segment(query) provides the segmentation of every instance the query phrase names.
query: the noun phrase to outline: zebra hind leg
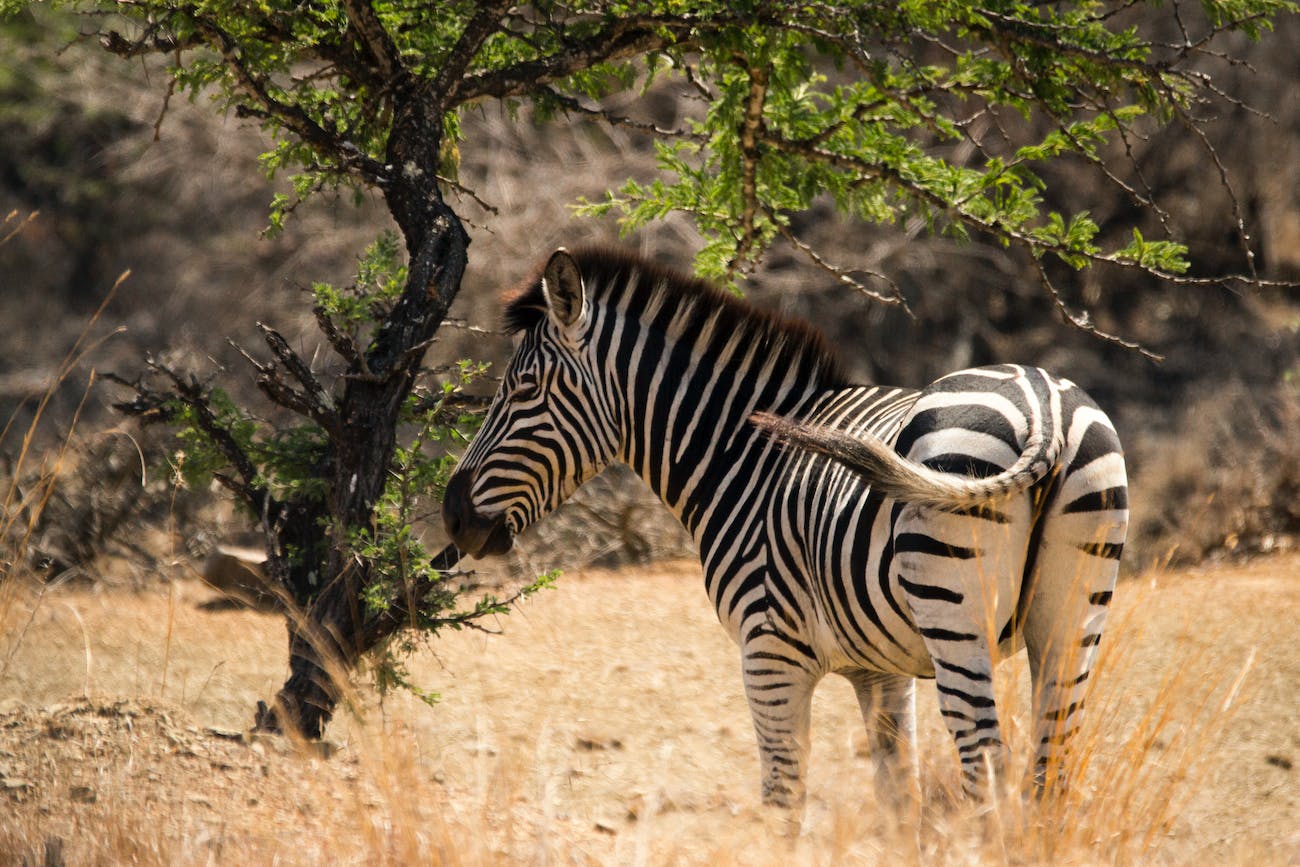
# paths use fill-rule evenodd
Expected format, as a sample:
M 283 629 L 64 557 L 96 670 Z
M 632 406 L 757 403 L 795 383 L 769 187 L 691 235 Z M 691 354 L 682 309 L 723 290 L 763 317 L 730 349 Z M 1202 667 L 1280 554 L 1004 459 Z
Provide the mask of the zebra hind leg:
M 917 743 L 915 700 L 915 678 L 863 670 L 855 670 L 844 674 L 854 688 L 870 738 L 872 759 L 875 769 L 875 790 L 878 801 L 900 817 L 916 818 L 920 802 L 919 768 L 916 761 Z
M 1018 498 L 998 505 L 998 521 L 914 505 L 904 507 L 895 528 L 894 580 L 900 588 L 933 663 L 941 713 L 958 750 L 964 794 L 975 799 L 986 800 L 1003 781 L 1006 756 L 995 701 L 993 675 L 993 638 L 1012 611 L 1015 599 L 1006 577 L 1022 573 L 1028 522 L 1028 498 Z
M 1114 509 L 1106 521 L 1080 526 L 1083 522 L 1071 520 L 1077 513 L 1051 516 L 1056 523 L 1045 532 L 1023 627 L 1032 676 L 1036 747 L 1033 780 L 1036 792 L 1066 790 L 1069 779 L 1068 754 L 1082 723 L 1087 689 L 1116 580 L 1126 525 L 1126 514 Z
M 1023 636 L 1029 658 L 1033 687 L 1036 751 L 1033 775 L 1036 790 L 1064 790 L 1068 781 L 1068 752 L 1081 726 L 1088 684 L 1115 584 L 1128 525 L 1127 475 L 1121 445 L 1108 418 L 1083 398 L 1078 397 L 1067 437 L 1071 455 L 1041 518 L 1040 536 L 1024 609 Z

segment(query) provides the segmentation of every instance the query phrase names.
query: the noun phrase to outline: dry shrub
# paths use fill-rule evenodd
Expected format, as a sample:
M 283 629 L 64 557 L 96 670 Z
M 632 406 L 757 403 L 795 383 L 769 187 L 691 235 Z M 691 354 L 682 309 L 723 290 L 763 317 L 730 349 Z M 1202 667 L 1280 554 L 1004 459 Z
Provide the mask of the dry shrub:
M 1292 549 L 1300 540 L 1300 389 L 1285 381 L 1264 394 L 1241 387 L 1223 389 L 1212 396 L 1196 401 L 1184 414 L 1174 435 L 1166 435 L 1138 450 L 1140 472 L 1135 476 L 1129 565 L 1139 568 L 1156 564 L 1195 564 L 1207 559 Z
M 70 580 L 139 589 L 169 578 L 167 565 L 207 556 L 226 532 L 225 509 L 206 491 L 192 491 L 172 484 L 164 457 L 171 436 L 160 429 L 136 430 L 113 429 L 70 438 L 59 474 L 47 481 L 47 493 L 41 511 L 30 516 L 31 533 L 27 560 L 46 580 Z M 183 544 L 178 548 L 172 541 L 174 529 L 183 529 Z M 14 483 L 24 487 L 33 481 L 20 476 Z

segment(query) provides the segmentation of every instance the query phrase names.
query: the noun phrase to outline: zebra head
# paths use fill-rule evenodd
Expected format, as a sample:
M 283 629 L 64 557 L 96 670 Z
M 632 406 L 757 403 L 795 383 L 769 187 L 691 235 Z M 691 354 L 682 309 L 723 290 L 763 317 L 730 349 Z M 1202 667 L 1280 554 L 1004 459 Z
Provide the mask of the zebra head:
M 619 440 L 613 420 L 597 387 L 599 366 L 591 351 L 593 309 L 576 260 L 562 248 L 551 256 L 540 278 L 508 302 L 506 324 L 522 336 L 480 430 L 459 463 L 447 487 L 443 505 L 444 525 L 453 542 L 464 552 L 476 556 L 502 554 L 511 548 L 515 536 L 556 508 L 582 484 L 614 460 Z

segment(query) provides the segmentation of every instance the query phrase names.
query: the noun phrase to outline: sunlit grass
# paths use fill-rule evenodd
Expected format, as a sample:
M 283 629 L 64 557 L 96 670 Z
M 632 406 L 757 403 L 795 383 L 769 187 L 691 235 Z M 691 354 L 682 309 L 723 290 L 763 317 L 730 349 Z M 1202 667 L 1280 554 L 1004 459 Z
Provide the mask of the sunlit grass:
M 610 624 L 588 619 L 583 606 L 607 605 L 621 596 L 640 608 L 671 584 L 630 576 L 574 585 L 567 599 L 530 606 L 517 636 L 448 640 L 425 677 L 446 665 L 445 703 L 431 710 L 417 702 L 356 696 L 363 718 L 339 717 L 330 731 L 336 750 L 330 757 L 274 739 L 244 745 L 213 738 L 189 715 L 219 699 L 236 705 L 229 720 L 247 716 L 249 697 L 235 690 L 237 679 L 273 688 L 283 671 L 283 624 L 274 616 L 232 611 L 219 618 L 195 612 L 192 588 L 179 596 L 166 697 L 137 699 L 134 718 L 84 712 L 93 725 L 55 741 L 47 732 L 71 712 L 29 707 L 25 734 L 46 749 L 43 777 L 31 768 L 34 803 L 16 798 L 0 832 L 0 848 L 39 863 L 51 839 L 73 863 L 638 864 L 1099 864 L 1202 863 L 1201 851 L 1171 833 L 1189 802 L 1205 792 L 1259 672 L 1248 651 L 1222 655 L 1214 635 L 1200 630 L 1193 641 L 1149 626 L 1151 610 L 1175 597 L 1155 582 L 1127 582 L 1102 647 L 1087 717 L 1071 760 L 1076 783 L 1066 795 L 1032 802 L 1013 790 L 987 807 L 961 799 L 956 757 L 930 697 L 921 700 L 923 816 L 919 830 L 881 810 L 871 786 L 865 742 L 847 684 L 829 682 L 815 717 L 810 806 L 801 836 L 789 840 L 758 802 L 751 732 L 744 730 L 740 689 L 721 717 L 687 697 L 671 720 L 649 699 L 670 661 L 618 662 L 642 651 L 637 642 L 583 673 L 546 674 L 551 635 L 594 646 L 627 630 L 657 630 L 660 613 L 632 610 Z M 161 594 L 125 595 L 108 605 L 83 592 L 48 599 L 19 662 L 33 665 L 35 642 L 50 668 L 81 665 L 81 636 L 65 608 L 80 611 L 96 658 L 89 707 L 111 705 L 134 684 L 144 695 L 159 688 L 167 602 Z M 1030 756 L 1027 665 L 1019 655 L 998 669 L 1011 762 L 1009 781 L 1025 773 Z M 682 639 L 699 648 L 691 669 L 722 685 L 735 674 L 706 639 L 718 627 L 703 617 L 683 625 Z M 258 669 L 215 679 L 198 702 L 179 688 L 182 673 L 233 664 L 257 638 Z M 135 628 L 155 651 L 132 659 L 125 643 L 110 652 L 104 632 Z M 1216 850 L 1216 864 L 1271 863 L 1246 838 L 1236 861 Z M 615 719 L 601 718 L 609 704 L 591 701 L 599 689 L 628 694 L 602 697 L 630 710 Z M 81 803 L 72 792 L 79 784 L 94 788 L 95 802 Z M 673 606 L 701 591 L 674 587 Z M 1153 669 L 1152 647 L 1167 655 Z

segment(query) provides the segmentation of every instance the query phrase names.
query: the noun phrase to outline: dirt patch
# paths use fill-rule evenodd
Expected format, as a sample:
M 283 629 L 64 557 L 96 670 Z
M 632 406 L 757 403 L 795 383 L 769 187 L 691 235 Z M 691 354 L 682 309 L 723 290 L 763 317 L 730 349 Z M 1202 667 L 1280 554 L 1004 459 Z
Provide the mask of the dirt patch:
M 996 831 L 951 798 L 957 765 L 927 682 L 919 707 L 927 819 L 916 843 L 900 836 L 875 803 L 866 740 L 848 684 L 829 677 L 816 694 L 809 810 L 802 838 L 784 841 L 757 802 L 757 759 L 735 651 L 705 600 L 697 565 L 675 564 L 641 572 L 574 574 L 500 624 L 504 635 L 450 634 L 411 666 L 417 683 L 444 696 L 434 709 L 408 698 L 366 699 L 357 716 L 336 719 L 327 752 L 243 735 L 255 699 L 272 693 L 285 672 L 283 625 L 272 615 L 202 609 L 209 596 L 195 585 L 178 585 L 168 594 L 57 593 L 9 599 L 0 613 L 0 789 L 6 817 L 0 828 L 0 862 L 137 863 L 784 863 L 793 855 L 811 862 L 1094 863 L 1134 857 L 1165 863 L 1289 864 L 1300 858 L 1300 726 L 1289 709 L 1300 690 L 1295 611 L 1300 610 L 1300 557 L 1201 572 L 1149 576 L 1122 584 L 1105 646 L 1112 651 L 1097 687 L 1083 792 L 1067 814 L 1070 838 L 1035 839 L 1035 813 L 1009 808 Z M 1013 749 L 1027 753 L 1024 663 L 1016 658 L 1000 669 L 1005 695 L 1017 708 L 1006 720 Z

